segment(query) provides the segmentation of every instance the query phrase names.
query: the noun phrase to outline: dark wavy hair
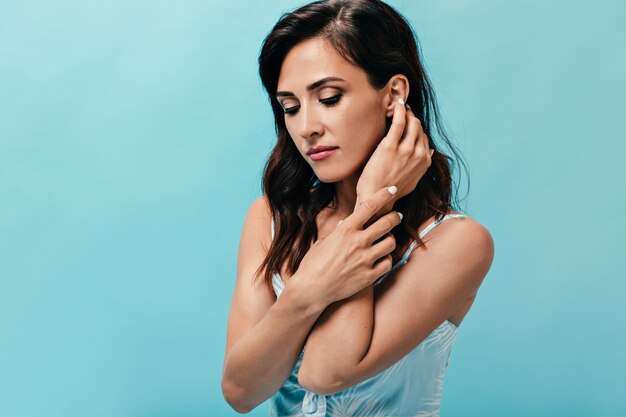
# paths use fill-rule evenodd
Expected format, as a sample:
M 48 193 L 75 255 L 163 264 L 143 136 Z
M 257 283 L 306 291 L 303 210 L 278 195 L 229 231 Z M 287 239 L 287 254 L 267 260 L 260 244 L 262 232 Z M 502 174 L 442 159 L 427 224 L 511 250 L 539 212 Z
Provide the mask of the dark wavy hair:
M 441 123 L 434 92 L 423 66 L 416 37 L 411 26 L 395 9 L 380 0 L 323 0 L 310 3 L 282 15 L 263 42 L 258 61 L 261 81 L 269 97 L 275 120 L 277 141 L 265 165 L 262 183 L 264 193 L 267 197 L 275 227 L 275 236 L 264 260 L 255 275 L 264 270 L 263 278 L 271 289 L 272 274 L 279 271 L 286 258 L 289 274 L 294 273 L 317 236 L 316 216 L 321 210 L 334 202 L 335 184 L 319 182 L 310 166 L 300 154 L 286 129 L 283 110 L 275 96 L 279 74 L 284 58 L 293 46 L 304 40 L 319 36 L 329 42 L 344 59 L 364 70 L 371 86 L 379 91 L 394 74 L 402 74 L 407 77 L 410 87 L 407 101 L 429 139 L 430 148 L 435 149 L 430 166 L 413 191 L 395 202 L 394 209 L 404 213 L 403 222 L 392 231 L 398 247 L 402 247 L 415 238 L 420 246 L 424 244 L 417 232 L 418 227 L 431 216 L 440 219 L 452 208 L 459 211 L 459 200 L 452 176 L 455 160 L 441 151 L 433 140 L 432 129 L 434 125 L 446 147 L 467 170 L 459 152 L 448 138 Z M 392 121 L 387 117 L 387 129 Z

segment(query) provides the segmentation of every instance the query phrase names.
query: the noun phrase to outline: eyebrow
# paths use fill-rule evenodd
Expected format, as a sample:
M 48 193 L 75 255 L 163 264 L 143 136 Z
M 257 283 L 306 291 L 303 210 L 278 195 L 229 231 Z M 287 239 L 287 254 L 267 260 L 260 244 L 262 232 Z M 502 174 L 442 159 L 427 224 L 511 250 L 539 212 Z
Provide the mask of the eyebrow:
M 345 80 L 341 78 L 337 77 L 335 77 L 329 76 L 331 77 L 326 77 L 315 82 L 306 87 L 306 90 L 309 91 L 315 90 L 326 83 L 334 81 L 341 81 L 345 82 Z M 291 96 L 295 96 L 292 92 L 284 91 L 280 91 L 276 93 L 276 97 Z

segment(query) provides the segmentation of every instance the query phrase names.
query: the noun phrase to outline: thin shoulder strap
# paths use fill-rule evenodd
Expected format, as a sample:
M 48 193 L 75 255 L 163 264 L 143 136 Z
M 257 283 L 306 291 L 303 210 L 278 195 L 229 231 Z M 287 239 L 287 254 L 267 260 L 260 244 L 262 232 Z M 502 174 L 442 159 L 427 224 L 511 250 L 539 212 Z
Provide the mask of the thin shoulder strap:
M 447 214 L 440 219 L 434 221 L 425 228 L 420 235 L 420 239 L 424 237 L 429 232 L 439 225 L 445 221 L 449 219 L 452 219 L 460 217 L 467 217 L 467 214 L 456 213 L 454 214 Z
M 271 235 L 273 241 L 274 235 L 274 220 L 272 215 L 271 222 Z
M 429 224 L 420 234 L 420 238 L 422 238 L 435 227 L 444 221 L 450 218 L 455 218 L 468 217 L 468 216 L 464 214 L 457 213 L 455 214 L 447 214 L 440 219 L 434 221 Z
M 444 215 L 441 219 L 431 222 L 419 235 L 421 239 L 434 228 L 440 224 L 444 221 L 451 218 L 457 218 L 468 217 L 467 215 L 458 213 L 453 214 L 448 214 Z M 405 263 L 413 250 L 417 244 L 417 239 L 412 242 L 399 263 Z

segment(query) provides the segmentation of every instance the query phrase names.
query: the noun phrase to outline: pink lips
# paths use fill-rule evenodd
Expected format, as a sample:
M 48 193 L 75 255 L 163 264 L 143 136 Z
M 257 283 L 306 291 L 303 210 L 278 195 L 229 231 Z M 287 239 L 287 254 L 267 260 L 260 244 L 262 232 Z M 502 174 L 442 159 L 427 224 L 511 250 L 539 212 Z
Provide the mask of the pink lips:
M 312 148 L 311 148 L 307 151 L 307 155 L 309 155 L 310 156 L 312 160 L 320 160 L 325 158 L 331 154 L 334 150 L 338 148 L 337 146 L 316 146 Z
M 310 158 L 315 161 L 323 160 L 324 159 L 331 155 L 336 149 L 337 148 L 332 148 L 334 149 L 331 149 L 319 152 L 312 153 L 310 154 Z

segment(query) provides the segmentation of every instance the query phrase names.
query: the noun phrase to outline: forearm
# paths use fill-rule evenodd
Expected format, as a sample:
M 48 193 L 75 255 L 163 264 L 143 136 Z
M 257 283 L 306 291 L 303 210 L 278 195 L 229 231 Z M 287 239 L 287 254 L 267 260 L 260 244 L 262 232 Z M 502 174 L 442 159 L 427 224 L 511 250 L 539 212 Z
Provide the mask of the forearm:
M 222 389 L 227 400 L 237 411 L 248 412 L 274 394 L 291 374 L 301 352 L 306 339 L 312 327 L 324 309 L 324 307 L 300 301 L 306 299 L 300 296 L 298 288 L 288 283 L 280 296 L 260 321 L 252 329 L 233 346 L 225 362 L 222 380 Z
M 331 304 L 322 314 L 316 323 L 307 339 L 302 364 L 299 371 L 302 375 L 301 382 L 310 383 L 309 389 L 316 388 L 325 381 L 338 379 L 345 369 L 350 369 L 359 364 L 368 351 L 373 332 L 374 310 L 374 290 L 372 284 L 364 289 L 350 297 Z M 393 207 L 393 203 L 378 211 L 365 226 L 365 228 L 382 216 L 390 212 Z M 357 197 L 355 208 L 364 200 Z
M 369 286 L 350 297 L 331 304 L 322 314 L 314 326 L 306 341 L 305 349 L 300 371 L 303 376 L 301 383 L 309 381 L 313 387 L 318 385 L 323 381 L 338 379 L 345 369 L 351 369 L 359 363 L 368 351 L 373 331 L 373 319 L 374 315 L 373 298 L 373 286 Z

